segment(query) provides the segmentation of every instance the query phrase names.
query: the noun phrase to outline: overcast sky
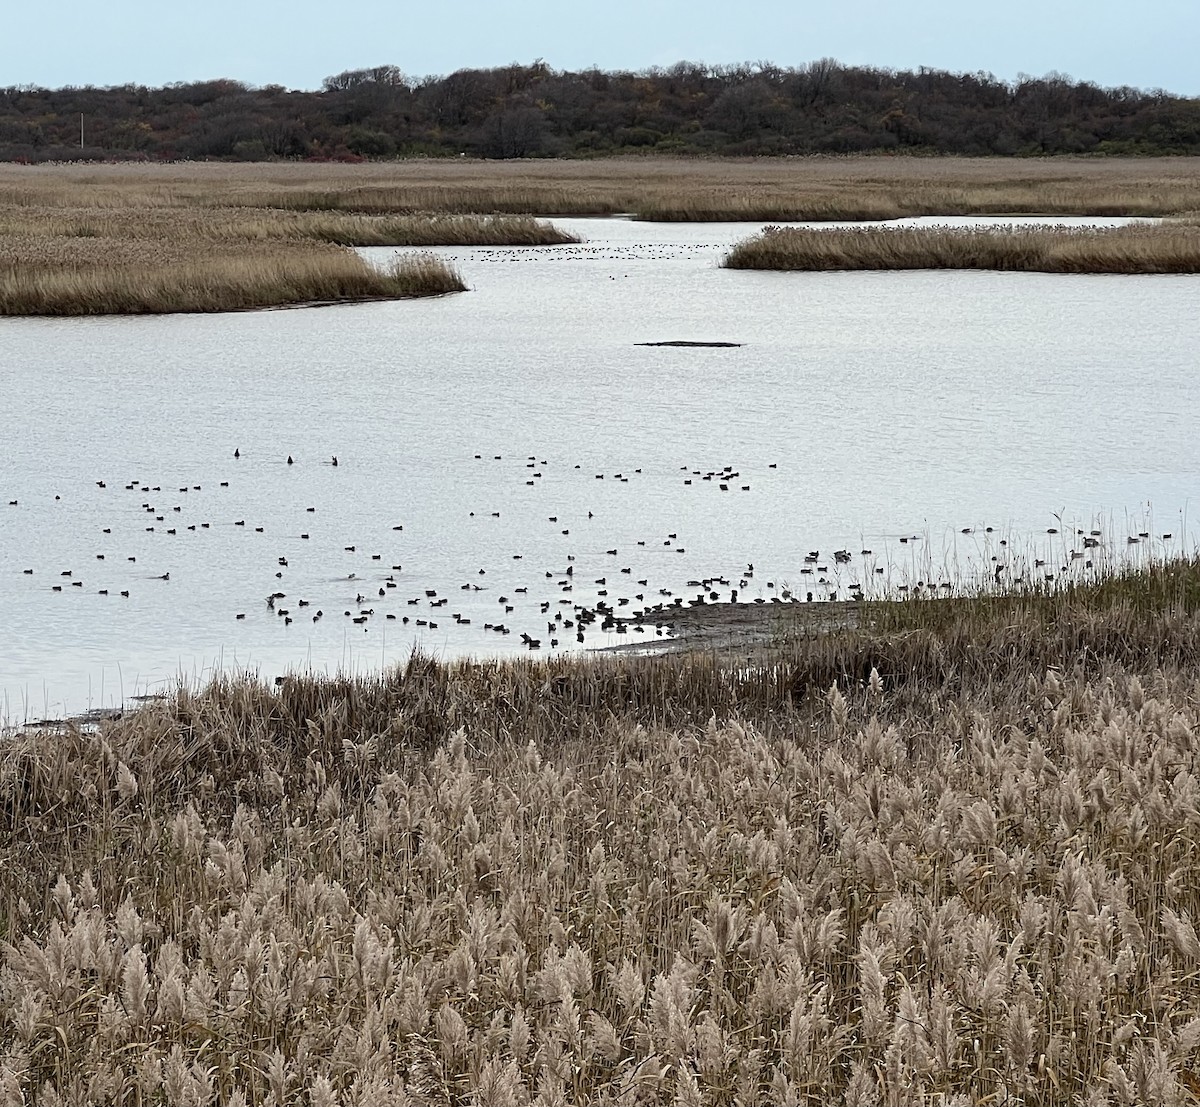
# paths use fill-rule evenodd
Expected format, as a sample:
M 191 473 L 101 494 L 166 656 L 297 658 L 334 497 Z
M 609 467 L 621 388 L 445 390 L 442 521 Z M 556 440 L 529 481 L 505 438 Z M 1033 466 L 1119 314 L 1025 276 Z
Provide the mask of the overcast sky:
M 554 69 L 638 69 L 685 60 L 719 64 L 766 60 L 787 68 L 822 57 L 892 68 L 932 67 L 960 71 L 989 71 L 1004 80 L 1054 71 L 1107 86 L 1129 85 L 1200 96 L 1200 0 L 781 0 L 612 0 L 597 4 L 524 0 L 357 0 L 356 4 L 311 0 L 152 0 L 60 0 L 52 6 L 12 2 L 6 5 L 0 37 L 0 85 L 162 84 L 222 77 L 295 88 L 317 88 L 323 77 L 351 68 L 394 63 L 410 76 L 442 75 L 464 67 L 488 67 L 543 58 Z

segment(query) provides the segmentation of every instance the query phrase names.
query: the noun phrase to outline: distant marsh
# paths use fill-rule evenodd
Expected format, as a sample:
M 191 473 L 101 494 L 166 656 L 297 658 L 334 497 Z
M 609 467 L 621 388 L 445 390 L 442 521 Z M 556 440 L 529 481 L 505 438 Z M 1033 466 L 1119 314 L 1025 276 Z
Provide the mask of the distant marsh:
M 650 220 L 786 221 L 885 218 L 920 215 L 1023 214 L 1119 216 L 1159 216 L 1200 211 L 1200 158 L 1113 159 L 1062 157 L 1040 159 L 839 157 L 736 159 L 626 158 L 568 161 L 482 161 L 471 159 L 408 160 L 354 165 L 278 162 L 0 167 L 0 205 L 79 205 L 79 187 L 86 187 L 87 205 L 99 207 L 251 207 L 364 214 L 501 213 L 536 215 L 596 215 L 630 213 Z

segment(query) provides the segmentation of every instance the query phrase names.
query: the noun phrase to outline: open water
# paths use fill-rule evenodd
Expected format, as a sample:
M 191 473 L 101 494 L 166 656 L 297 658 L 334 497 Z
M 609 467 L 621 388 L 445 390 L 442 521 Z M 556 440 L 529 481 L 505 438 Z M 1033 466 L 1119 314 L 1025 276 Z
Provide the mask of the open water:
M 1088 559 L 1161 555 L 1195 548 L 1189 505 L 1200 471 L 1195 401 L 1200 345 L 1200 277 L 1063 276 L 974 272 L 779 274 L 720 270 L 719 257 L 756 224 L 652 224 L 618 220 L 555 220 L 587 239 L 577 247 L 447 250 L 472 290 L 440 299 L 226 315 L 0 321 L 0 718 L 13 722 L 96 708 L 220 671 L 366 670 L 406 657 L 415 644 L 442 657 L 527 651 L 523 633 L 547 649 L 581 648 L 576 607 L 607 603 L 619 614 L 715 591 L 720 599 L 824 598 L 850 589 L 987 575 L 1001 562 L 1071 563 L 1084 531 L 1102 531 Z M 583 646 L 655 638 L 655 629 L 606 634 L 588 625 Z M 723 349 L 638 345 L 677 340 L 740 343 Z

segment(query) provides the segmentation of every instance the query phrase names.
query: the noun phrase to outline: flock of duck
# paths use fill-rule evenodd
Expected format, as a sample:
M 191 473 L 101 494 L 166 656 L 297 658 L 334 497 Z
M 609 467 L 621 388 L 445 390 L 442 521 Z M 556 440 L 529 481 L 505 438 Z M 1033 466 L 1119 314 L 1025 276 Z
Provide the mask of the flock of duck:
M 650 261 L 708 258 L 729 250 L 726 243 L 662 243 L 627 244 L 607 243 L 581 243 L 556 245 L 552 247 L 489 247 L 472 250 L 472 264 L 499 264 L 528 262 L 542 264 L 549 262 L 612 261 L 635 263 Z
M 598 635 L 669 634 L 675 610 L 737 599 L 754 580 L 754 565 L 748 563 L 736 579 L 714 574 L 666 587 L 620 562 L 622 550 L 614 545 L 596 553 L 589 542 L 587 551 L 566 554 L 562 561 L 538 569 L 542 586 L 532 596 L 528 570 L 519 585 L 499 567 L 480 567 L 450 590 L 405 588 L 404 563 L 370 552 L 370 561 L 381 563 L 380 572 L 353 571 L 344 578 L 356 586 L 353 606 L 342 609 L 341 616 L 366 631 L 374 621 L 393 622 L 417 632 L 472 626 L 501 639 L 514 635 L 527 650 L 578 648 Z M 313 601 L 278 589 L 265 596 L 267 610 L 287 626 L 302 616 L 318 623 L 326 612 Z M 686 556 L 688 552 L 677 531 L 634 542 L 643 549 L 652 542 L 664 552 Z M 532 488 L 540 482 L 551 462 L 531 454 L 523 460 L 522 483 Z M 728 465 L 720 470 L 690 472 L 726 492 L 742 474 Z M 756 596 L 752 602 L 795 602 L 793 590 L 766 580 L 767 596 Z M 595 472 L 593 479 L 626 484 L 644 472 L 637 466 L 627 471 Z M 544 518 L 564 538 L 573 534 L 565 516 L 554 514 Z M 505 456 L 476 453 L 475 461 L 505 461 Z M 280 556 L 276 577 L 282 579 L 289 559 Z M 356 545 L 346 545 L 345 554 L 364 554 Z M 524 561 L 526 553 L 511 553 L 512 562 Z M 580 512 L 580 520 L 594 520 L 594 512 Z M 838 552 L 835 560 L 840 565 L 850 555 Z M 501 511 L 489 511 L 489 518 L 500 519 Z M 403 523 L 391 528 L 402 533 Z
M 392 527 L 394 542 L 375 550 L 355 541 L 344 542 L 342 569 L 322 592 L 314 583 L 311 562 L 296 547 L 312 539 L 318 526 L 301 523 L 299 533 L 284 527 L 286 541 L 270 552 L 269 574 L 274 586 L 260 597 L 261 607 L 233 607 L 229 616 L 236 623 L 266 615 L 285 627 L 337 618 L 366 632 L 374 625 L 394 623 L 415 635 L 470 626 L 491 640 L 511 638 L 528 650 L 577 648 L 610 635 L 667 635 L 678 608 L 733 601 L 787 603 L 802 598 L 791 588 L 773 580 L 761 581 L 760 594 L 750 599 L 746 590 L 756 588 L 754 565 L 747 563 L 738 574 L 686 575 L 687 546 L 675 530 L 637 540 L 629 545 L 678 556 L 659 581 L 634 568 L 639 550 L 597 544 L 595 529 L 585 535 L 562 513 L 546 515 L 547 530 L 569 540 L 573 532 L 581 539 L 580 549 L 534 571 L 523 565 L 518 584 L 502 565 L 481 565 L 454 587 L 413 587 L 407 581 L 430 574 L 405 569 L 404 523 L 397 520 Z M 237 514 L 237 466 L 246 464 L 240 446 L 226 455 L 232 469 L 216 481 L 170 485 L 137 477 L 95 479 L 97 495 L 125 494 L 119 513 L 105 512 L 100 548 L 92 551 L 93 566 L 24 566 L 22 573 L 53 593 L 75 590 L 136 601 L 143 585 L 167 586 L 187 577 L 191 566 L 186 552 L 152 543 L 218 529 L 264 535 L 255 556 L 270 548 L 271 527 Z M 683 469 L 683 482 L 725 491 L 749 492 L 748 477 L 739 469 L 726 465 L 719 469 Z M 825 566 L 814 550 L 803 572 L 814 575 L 813 590 L 806 590 L 805 600 L 828 598 Z M 539 484 L 550 461 L 530 455 L 521 466 L 521 479 L 527 487 Z M 625 485 L 643 474 L 640 468 L 594 473 L 594 480 Z M 314 462 L 288 454 L 277 460 L 291 469 Z M 295 503 L 295 509 L 311 520 L 319 508 Z M 139 542 L 129 541 L 133 518 L 140 518 Z M 319 461 L 335 470 L 341 463 L 335 454 Z M 580 509 L 577 522 L 585 524 L 597 517 Z M 841 565 L 850 555 L 838 550 L 833 563 Z M 522 563 L 527 553 L 513 552 L 510 560 Z M 503 461 L 502 455 L 487 455 L 486 460 Z
M 548 534 L 567 541 L 535 543 L 535 548 L 565 550 L 535 570 L 530 566 L 480 565 L 451 586 L 435 567 L 406 566 L 404 522 L 391 524 L 392 540 L 384 549 L 362 545 L 362 538 L 341 544 L 342 563 L 334 577 L 316 576 L 312 558 L 302 552 L 312 536 L 307 523 L 268 553 L 259 545 L 257 577 L 273 582 L 254 606 L 233 607 L 228 615 L 235 622 L 268 617 L 284 627 L 336 618 L 365 633 L 382 624 L 415 638 L 473 628 L 462 652 L 481 642 L 509 639 L 530 651 L 616 644 L 624 634 L 669 636 L 681 609 L 723 604 L 781 604 L 860 599 L 879 592 L 870 582 L 886 572 L 872 548 L 798 551 L 794 580 L 770 579 L 748 561 L 733 570 L 689 574 L 688 545 L 677 531 L 648 535 L 625 545 L 601 545 L 590 525 L 596 514 L 579 508 L 571 519 L 561 512 L 544 516 Z M 203 483 L 165 485 L 138 479 L 93 481 L 98 494 L 126 493 L 136 501 L 143 534 L 168 539 L 221 527 L 264 535 L 269 548 L 269 527 L 231 512 L 242 451 L 236 447 L 227 457 L 234 470 L 208 490 L 231 497 L 216 504 L 205 498 L 205 513 L 191 511 L 206 489 Z M 23 567 L 23 573 L 57 593 L 90 589 L 100 596 L 134 597 L 141 583 L 165 588 L 188 572 L 187 556 L 168 558 L 125 551 L 111 524 L 102 527 L 105 548 L 93 552 L 94 566 Z M 997 585 L 1035 572 L 1052 581 L 1058 572 L 1087 571 L 1107 545 L 1099 528 L 1047 528 L 1047 540 L 1058 547 L 1031 558 L 1010 559 L 1007 541 L 988 527 L 961 527 L 962 535 L 988 535 L 989 569 Z M 681 485 L 735 496 L 752 491 L 754 474 L 727 464 L 718 468 L 679 467 Z M 476 452 L 476 463 L 507 462 L 526 486 L 538 486 L 551 462 L 534 454 L 520 460 Z M 910 580 L 886 582 L 893 593 L 914 595 L 950 592 L 954 583 L 917 571 Z M 593 480 L 626 485 L 644 473 L 641 467 L 592 473 Z M 1142 531 L 1125 538 L 1128 546 L 1151 542 L 1151 533 Z M 918 534 L 892 536 L 901 547 L 923 542 Z M 291 505 L 304 520 L 317 514 L 317 506 Z M 289 455 L 278 460 L 290 468 L 314 462 Z M 652 548 L 673 556 L 669 563 L 644 556 Z M 334 454 L 318 462 L 335 469 L 342 463 Z M 330 554 L 329 536 L 323 534 L 322 559 Z M 655 575 L 645 569 L 648 564 L 670 567 Z M 511 552 L 511 562 L 523 562 L 526 552 Z

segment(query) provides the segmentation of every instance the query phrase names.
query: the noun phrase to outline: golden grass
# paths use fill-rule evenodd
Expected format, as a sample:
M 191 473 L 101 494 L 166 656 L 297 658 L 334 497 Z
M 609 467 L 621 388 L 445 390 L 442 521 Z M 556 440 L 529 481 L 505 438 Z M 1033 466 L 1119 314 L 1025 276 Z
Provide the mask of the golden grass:
M 436 295 L 466 288 L 452 265 L 430 256 L 403 259 L 380 271 L 340 245 L 424 246 L 466 244 L 535 244 L 575 240 L 546 224 L 529 218 L 447 217 L 371 217 L 324 213 L 271 212 L 257 209 L 208 209 L 120 207 L 83 208 L 27 205 L 0 209 L 0 314 L 74 315 L 228 311 L 275 306 Z
M 0 312 L 39 314 L 228 310 L 296 303 L 443 293 L 461 287 L 460 279 L 429 261 L 408 265 L 400 282 L 348 256 L 335 257 L 328 245 L 537 245 L 572 239 L 530 215 L 632 212 L 642 218 L 704 220 L 884 218 L 910 214 L 1026 211 L 1149 215 L 1200 210 L 1200 176 L 1192 159 L 1003 161 L 859 159 L 720 162 L 622 159 L 592 162 L 480 163 L 457 160 L 363 165 L 0 166 Z M 1060 264 L 1097 265 L 1082 244 Z M 1127 265 L 1147 264 L 1145 251 L 1122 250 Z
M 432 247 L 437 246 L 536 246 L 579 242 L 577 237 L 532 217 L 463 215 L 371 216 L 332 212 L 296 212 L 250 208 L 217 208 L 140 207 L 132 206 L 78 208 L 52 205 L 0 207 L 0 238 L 42 236 L 67 239 L 162 240 L 171 243 L 260 243 L 313 241 L 348 246 Z
M 222 312 L 260 308 L 427 296 L 465 290 L 465 285 L 453 267 L 433 256 L 399 257 L 390 267 L 376 268 L 353 253 L 331 246 L 306 249 L 261 249 L 257 251 L 206 255 L 185 250 L 139 250 L 136 243 L 122 243 L 114 250 L 106 240 L 95 240 L 82 250 L 73 241 L 59 239 L 17 243 L 17 249 L 0 253 L 0 315 L 75 315 Z
M 387 273 L 377 270 L 340 246 L 424 247 L 481 245 L 528 246 L 576 242 L 577 238 L 529 216 L 356 214 L 333 211 L 293 211 L 262 207 L 220 206 L 157 188 L 96 189 L 87 181 L 42 177 L 34 187 L 0 188 L 0 314 L 80 314 L 234 310 L 272 306 L 443 294 L 465 288 L 451 266 L 432 258 L 404 261 Z
M 296 217 L 300 233 L 341 245 L 422 247 L 445 246 L 527 246 L 557 245 L 580 242 L 578 237 L 541 220 L 519 215 L 438 214 L 415 216 L 368 216 L 303 212 Z
M 468 159 L 419 160 L 353 165 L 276 163 L 79 166 L 0 166 L 0 205 L 129 206 L 245 206 L 383 214 L 496 212 L 549 215 L 635 213 L 645 218 L 704 220 L 740 219 L 771 220 L 882 218 L 928 214 L 1068 214 L 1157 216 L 1200 210 L 1200 159 L 981 158 L 816 157 L 812 158 L 680 160 L 636 158 L 565 161 L 480 162 Z
M 737 244 L 722 262 L 726 268 L 801 271 L 948 269 L 986 269 L 1059 273 L 1175 274 L 1200 272 L 1200 229 L 1178 221 L 1162 225 L 1133 224 L 1120 227 L 1098 228 L 1032 225 L 996 228 L 910 227 L 815 228 L 767 227 L 762 233 Z
M 1185 563 L 1054 596 L 1013 598 L 1013 607 L 914 601 L 897 606 L 895 628 L 798 639 L 770 674 L 722 666 L 712 657 L 442 666 L 423 658 L 373 680 L 288 679 L 278 690 L 232 681 L 146 707 L 95 732 L 75 728 L 11 738 L 0 749 L 0 1103 L 72 1104 L 566 1104 L 1195 1103 L 1200 1092 L 1200 852 L 1199 564 Z

